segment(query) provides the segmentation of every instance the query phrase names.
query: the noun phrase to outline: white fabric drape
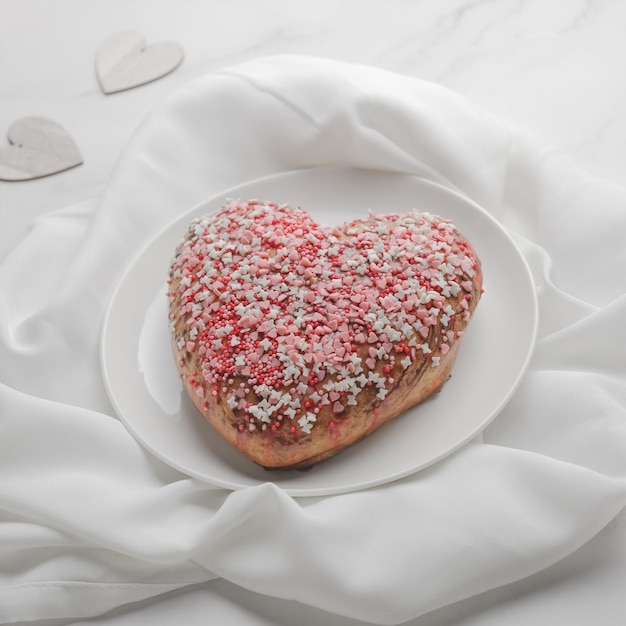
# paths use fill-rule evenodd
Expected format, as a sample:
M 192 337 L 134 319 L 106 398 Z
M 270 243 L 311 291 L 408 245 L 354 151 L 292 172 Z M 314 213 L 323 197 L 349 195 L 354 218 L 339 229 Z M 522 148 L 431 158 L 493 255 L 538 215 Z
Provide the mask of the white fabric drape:
M 217 577 L 270 596 L 288 598 L 368 622 L 394 625 L 448 604 L 537 572 L 577 549 L 609 522 L 626 503 L 626 191 L 585 174 L 536 137 L 493 117 L 443 87 L 377 69 L 314 58 L 287 56 L 267 58 L 210 73 L 177 90 L 144 121 L 123 153 L 103 197 L 39 217 L 27 237 L 0 261 L 0 622 L 93 616 L 123 604 Z M 478 441 L 420 473 L 378 488 L 325 498 L 291 498 L 271 483 L 231 493 L 177 473 L 147 453 L 114 417 L 99 374 L 99 332 L 107 301 L 124 267 L 156 232 L 194 204 L 235 184 L 264 175 L 294 169 L 338 164 L 420 174 L 453 185 L 489 211 L 510 230 L 532 269 L 540 305 L 539 340 L 528 373 L 509 404 Z

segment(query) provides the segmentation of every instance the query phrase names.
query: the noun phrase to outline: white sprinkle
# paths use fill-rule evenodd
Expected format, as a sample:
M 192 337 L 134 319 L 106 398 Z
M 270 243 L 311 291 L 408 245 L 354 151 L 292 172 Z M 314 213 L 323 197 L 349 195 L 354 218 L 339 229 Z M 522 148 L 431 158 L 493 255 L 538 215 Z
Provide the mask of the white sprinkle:
M 228 406 L 232 409 L 231 410 L 236 408 L 238 404 L 238 401 L 235 396 L 229 396 L 227 399 Z

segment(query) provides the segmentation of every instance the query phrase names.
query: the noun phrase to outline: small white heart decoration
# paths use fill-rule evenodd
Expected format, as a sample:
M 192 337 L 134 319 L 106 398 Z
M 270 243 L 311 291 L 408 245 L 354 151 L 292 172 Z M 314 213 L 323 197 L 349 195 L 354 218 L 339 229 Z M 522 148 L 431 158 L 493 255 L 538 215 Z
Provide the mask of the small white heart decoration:
M 96 57 L 96 73 L 102 89 L 105 94 L 109 94 L 133 88 L 161 78 L 175 69 L 183 61 L 183 49 L 175 42 L 157 42 L 147 47 L 145 40 L 141 34 L 131 31 L 124 31 L 115 34 L 104 41 L 98 50 Z
M 47 118 L 34 116 L 19 119 L 10 126 L 7 132 L 8 140 L 12 145 L 0 149 L 0 180 L 11 181 L 19 181 L 35 179 L 64 171 L 79 165 L 83 162 L 82 156 L 75 142 L 65 129 L 57 123 Z

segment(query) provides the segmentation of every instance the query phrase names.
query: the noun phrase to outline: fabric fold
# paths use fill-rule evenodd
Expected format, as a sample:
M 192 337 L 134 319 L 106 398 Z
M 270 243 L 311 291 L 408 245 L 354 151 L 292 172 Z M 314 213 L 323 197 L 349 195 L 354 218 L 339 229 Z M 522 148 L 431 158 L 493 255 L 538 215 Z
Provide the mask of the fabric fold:
M 103 195 L 95 201 L 45 215 L 0 263 L 0 618 L 0 622 L 95 616 L 118 606 L 219 577 L 264 595 L 292 600 L 369 623 L 396 624 L 537 572 L 577 550 L 626 505 L 625 251 L 620 238 L 626 230 L 626 191 L 583 173 L 537 137 L 497 119 L 441 86 L 369 67 L 307 57 L 287 56 L 261 59 L 207 74 L 175 91 L 146 118 L 124 150 Z M 126 266 L 165 225 L 204 199 L 248 180 L 294 169 L 339 165 L 415 174 L 448 185 L 480 205 L 508 228 L 533 272 L 540 308 L 539 340 L 528 371 L 508 405 L 484 433 L 484 443 L 472 443 L 424 471 L 384 486 L 336 496 L 293 499 L 271 482 L 232 493 L 181 474 L 146 452 L 115 417 L 106 395 L 99 367 L 100 328 L 110 295 Z
M 24 399 L 22 395 L 2 387 L 3 406 L 14 406 L 15 419 L 3 422 L 0 475 L 12 470 L 14 480 L 0 484 L 0 501 L 14 531 L 2 549 L 3 555 L 15 554 L 12 567 L 22 569 L 23 583 L 12 581 L 0 590 L 3 594 L 37 592 L 39 585 L 50 591 L 55 581 L 41 576 L 62 569 L 58 588 L 72 588 L 79 598 L 81 585 L 95 595 L 102 577 L 116 583 L 121 599 L 164 575 L 172 581 L 182 576 L 188 585 L 219 576 L 255 592 L 298 601 L 329 611 L 375 623 L 397 624 L 450 603 L 534 573 L 576 549 L 599 530 L 621 509 L 626 493 L 626 479 L 608 479 L 600 473 L 543 455 L 486 444 L 470 444 L 453 456 L 420 473 L 385 486 L 333 497 L 292 499 L 271 483 L 230 493 L 186 477 L 162 466 L 123 433 L 118 421 L 41 400 Z M 55 468 L 51 477 L 40 476 L 19 450 L 10 450 L 23 419 L 37 412 L 40 421 L 31 418 L 31 450 L 45 467 Z M 37 548 L 46 556 L 44 564 L 35 560 L 32 570 L 24 571 L 23 553 Z M 41 423 L 52 421 L 56 438 Z M 152 589 L 162 593 L 161 582 Z

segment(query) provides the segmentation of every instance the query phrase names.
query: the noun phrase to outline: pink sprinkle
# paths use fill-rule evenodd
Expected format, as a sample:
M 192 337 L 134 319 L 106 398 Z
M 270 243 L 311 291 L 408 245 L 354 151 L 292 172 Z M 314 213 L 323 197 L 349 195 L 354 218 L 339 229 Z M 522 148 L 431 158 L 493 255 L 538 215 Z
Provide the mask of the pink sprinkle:
M 244 328 L 252 328 L 255 324 L 257 320 L 256 316 L 251 315 L 247 315 L 242 317 L 241 316 L 240 323 L 239 321 L 241 327 Z
M 343 412 L 344 410 L 344 406 L 338 401 L 337 401 L 333 404 L 332 411 L 333 409 L 333 413 L 337 414 Z
M 316 363 L 320 363 L 324 361 L 326 358 L 326 356 L 323 351 L 319 351 L 314 353 L 314 360 Z M 323 380 L 323 377 L 319 380 Z

